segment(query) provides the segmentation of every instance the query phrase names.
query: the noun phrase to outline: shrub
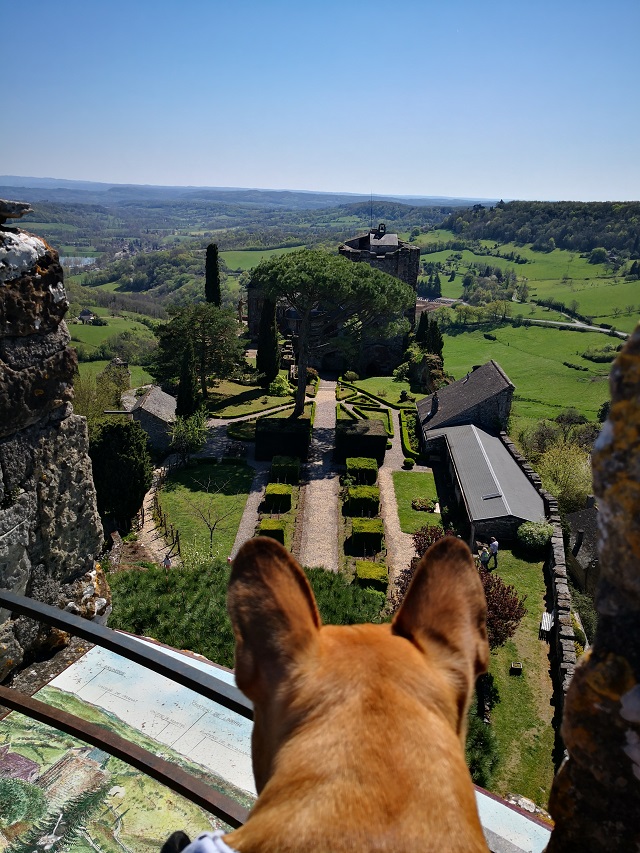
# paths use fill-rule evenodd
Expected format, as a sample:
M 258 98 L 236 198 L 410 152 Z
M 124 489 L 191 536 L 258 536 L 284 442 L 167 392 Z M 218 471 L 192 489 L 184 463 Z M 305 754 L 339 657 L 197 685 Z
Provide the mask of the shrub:
M 269 395 L 273 396 L 282 397 L 290 395 L 291 391 L 290 385 L 285 376 L 280 374 L 269 384 L 268 389 Z
M 533 552 L 537 553 L 543 550 L 549 543 L 553 534 L 553 526 L 547 522 L 542 521 L 538 522 L 526 522 L 520 525 L 517 531 L 517 537 L 519 542 L 527 549 Z
M 412 411 L 402 410 L 400 413 L 400 421 L 402 449 L 405 457 L 411 457 L 416 458 L 420 452 L 420 442 L 418 437 L 417 426 L 418 422 L 416 413 Z
M 363 589 L 355 584 L 350 584 L 342 574 L 331 572 L 318 568 L 306 568 L 305 572 L 312 586 L 323 624 L 355 624 L 380 621 L 379 613 L 386 600 L 386 595 L 372 589 Z
M 364 485 L 373 485 L 376 483 L 378 471 L 378 464 L 375 458 L 359 457 L 351 457 L 346 459 L 347 475 L 353 478 L 354 483 Z
M 527 611 L 525 607 L 526 595 L 520 598 L 515 587 L 505 583 L 499 575 L 486 571 L 479 571 L 480 577 L 484 590 L 487 607 L 487 632 L 490 649 L 495 649 L 505 644 L 508 639 L 513 636 L 521 620 Z
M 256 445 L 255 458 L 260 461 L 269 460 L 278 455 L 290 455 L 303 459 L 307 458 L 311 432 L 310 422 L 305 419 L 297 419 L 270 417 L 263 417 L 257 420 L 255 433 L 256 439 Z
M 354 518 L 352 524 L 352 530 L 351 543 L 354 553 L 370 554 L 379 552 L 382 548 L 382 543 L 384 531 L 382 519 L 372 519 Z
M 491 341 L 495 341 L 497 340 L 496 336 L 490 333 L 484 333 L 483 336 L 486 339 Z
M 284 545 L 284 526 L 282 522 L 276 519 L 263 519 L 260 523 L 257 530 L 257 535 L 273 538 L 283 545 Z
M 362 560 L 356 560 L 355 578 L 356 582 L 359 586 L 383 592 L 386 592 L 389 580 L 387 568 L 385 564 Z
M 348 516 L 375 516 L 379 513 L 380 499 L 380 494 L 378 486 L 355 486 L 347 489 L 346 504 L 346 508 Z
M 306 371 L 307 383 L 308 385 L 314 383 L 318 380 L 319 376 L 318 372 L 315 368 L 307 367 Z
M 374 457 L 380 466 L 384 461 L 387 441 L 387 433 L 382 421 L 370 419 L 351 422 L 341 420 L 337 422 L 335 432 L 335 444 L 334 459 L 338 464 L 343 463 L 346 459 L 361 454 L 368 457 Z
M 412 500 L 412 509 L 416 511 L 435 512 L 436 502 L 429 498 L 417 498 Z
M 405 457 L 403 463 L 403 467 L 408 470 L 412 469 L 415 465 L 415 461 L 413 458 Z
M 298 485 L 300 477 L 300 460 L 294 457 L 288 456 L 274 456 L 272 462 L 270 476 L 271 482 L 280 483 L 287 483 L 291 485 Z
M 488 789 L 492 782 L 494 773 L 499 761 L 499 754 L 496 736 L 491 726 L 485 723 L 475 713 L 470 713 L 466 745 L 466 760 L 472 779 L 475 784 Z
M 582 647 L 583 651 L 586 645 L 586 638 L 585 633 L 580 626 L 578 622 L 574 613 L 572 611 L 571 616 L 572 627 L 574 631 L 576 642 Z
M 447 535 L 454 535 L 453 529 L 446 530 L 440 525 L 435 525 L 431 526 L 425 526 L 421 528 L 413 534 L 413 541 L 417 556 L 421 558 L 428 548 L 437 541 Z
M 290 511 L 292 503 L 292 486 L 281 483 L 269 483 L 266 488 L 264 500 L 264 507 L 266 512 L 280 513 Z
M 349 382 L 354 382 L 359 379 L 359 375 L 353 371 L 349 370 L 344 373 L 343 377 L 344 381 Z

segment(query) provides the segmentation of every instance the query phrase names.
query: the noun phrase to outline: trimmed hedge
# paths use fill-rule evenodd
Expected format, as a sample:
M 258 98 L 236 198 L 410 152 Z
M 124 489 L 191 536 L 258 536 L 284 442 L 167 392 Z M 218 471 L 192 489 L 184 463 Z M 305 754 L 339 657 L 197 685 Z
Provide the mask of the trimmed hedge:
M 292 485 L 298 485 L 300 478 L 300 460 L 294 457 L 288 456 L 274 456 L 272 462 L 270 474 L 270 481 L 273 483 L 284 483 Z
M 387 432 L 382 422 L 377 420 L 363 420 L 355 422 L 339 421 L 336 423 L 334 460 L 339 464 L 343 464 L 347 458 L 358 456 L 366 456 L 375 458 L 379 465 L 383 464 L 386 452 Z
M 370 418 L 370 413 L 376 412 L 380 413 L 383 417 L 375 418 L 382 422 L 385 426 L 388 436 L 392 438 L 394 435 L 393 419 L 391 414 L 391 410 L 375 405 L 358 404 L 353 406 L 353 408 L 355 413 L 364 419 Z
M 378 515 L 380 504 L 380 492 L 378 486 L 369 486 L 368 485 L 351 487 L 347 489 L 347 498 L 345 502 L 345 512 L 350 516 L 363 516 L 372 517 Z
M 376 459 L 364 457 L 351 457 L 346 459 L 346 463 L 347 475 L 351 476 L 359 485 L 375 485 L 378 473 L 378 464 Z
M 271 460 L 275 456 L 295 456 L 303 460 L 307 459 L 311 434 L 311 425 L 309 420 L 305 419 L 275 418 L 259 418 L 256 425 L 256 442 L 255 459 L 261 461 Z
M 352 525 L 351 546 L 355 553 L 369 554 L 381 551 L 384 532 L 383 521 L 379 519 L 353 518 Z
M 402 448 L 405 458 L 412 458 L 417 461 L 420 457 L 420 453 L 413 449 L 411 438 L 409 432 L 409 427 L 406 420 L 406 411 L 400 411 L 400 418 L 401 440 Z M 415 414 L 413 411 L 408 414 Z
M 381 592 L 386 593 L 388 587 L 389 579 L 388 571 L 385 564 L 362 560 L 356 560 L 355 567 L 355 580 L 356 584 L 365 588 L 370 588 Z
M 282 483 L 269 483 L 266 488 L 264 500 L 264 508 L 266 512 L 275 513 L 282 513 L 287 512 L 291 509 L 292 503 L 292 486 Z
M 276 519 L 263 519 L 259 524 L 256 535 L 273 538 L 283 545 L 285 538 L 284 524 L 280 521 Z

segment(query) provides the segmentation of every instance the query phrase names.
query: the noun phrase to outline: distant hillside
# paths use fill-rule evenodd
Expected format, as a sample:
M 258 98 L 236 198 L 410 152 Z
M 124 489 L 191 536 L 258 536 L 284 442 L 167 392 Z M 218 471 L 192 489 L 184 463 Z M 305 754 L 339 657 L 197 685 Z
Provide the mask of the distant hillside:
M 494 207 L 474 206 L 468 210 L 451 213 L 440 226 L 462 236 L 467 240 L 488 239 L 503 243 L 514 243 L 518 245 L 532 244 L 532 248 L 543 251 L 549 251 L 556 248 L 585 252 L 597 247 L 631 253 L 632 257 L 640 257 L 640 202 L 525 202 L 516 201 L 507 203 L 501 202 Z
M 244 188 L 154 186 L 103 183 L 60 179 L 0 175 L 0 197 L 15 198 L 28 202 L 43 201 L 108 205 L 129 202 L 146 202 L 162 200 L 167 202 L 190 201 L 216 202 L 226 204 L 253 205 L 293 210 L 307 210 L 344 205 L 370 199 L 368 195 L 360 194 Z M 491 204 L 496 200 L 417 196 L 413 197 L 383 196 L 376 194 L 376 199 L 384 199 L 414 206 L 438 206 L 453 207 L 470 205 L 479 202 Z

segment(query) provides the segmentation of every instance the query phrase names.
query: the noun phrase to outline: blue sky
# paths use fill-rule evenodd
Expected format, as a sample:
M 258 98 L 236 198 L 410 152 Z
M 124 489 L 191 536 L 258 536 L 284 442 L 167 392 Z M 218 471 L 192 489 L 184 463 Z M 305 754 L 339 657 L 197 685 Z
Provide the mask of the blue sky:
M 3 65 L 3 100 L 0 139 L 0 173 L 143 184 L 256 187 L 389 194 L 538 199 L 607 200 L 640 199 L 640 2 L 633 0 L 409 0 L 398 2 L 255 0 L 19 0 L 0 0 Z

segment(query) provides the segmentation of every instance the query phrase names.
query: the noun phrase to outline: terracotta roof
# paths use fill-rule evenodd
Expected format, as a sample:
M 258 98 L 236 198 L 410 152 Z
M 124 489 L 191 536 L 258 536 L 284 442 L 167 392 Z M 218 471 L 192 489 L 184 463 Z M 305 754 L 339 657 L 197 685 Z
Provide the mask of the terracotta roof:
M 496 362 L 492 360 L 473 370 L 463 378 L 441 389 L 435 394 L 430 395 L 417 402 L 418 414 L 422 427 L 425 431 L 439 428 L 464 421 L 466 412 L 508 388 L 515 388 L 508 377 Z

